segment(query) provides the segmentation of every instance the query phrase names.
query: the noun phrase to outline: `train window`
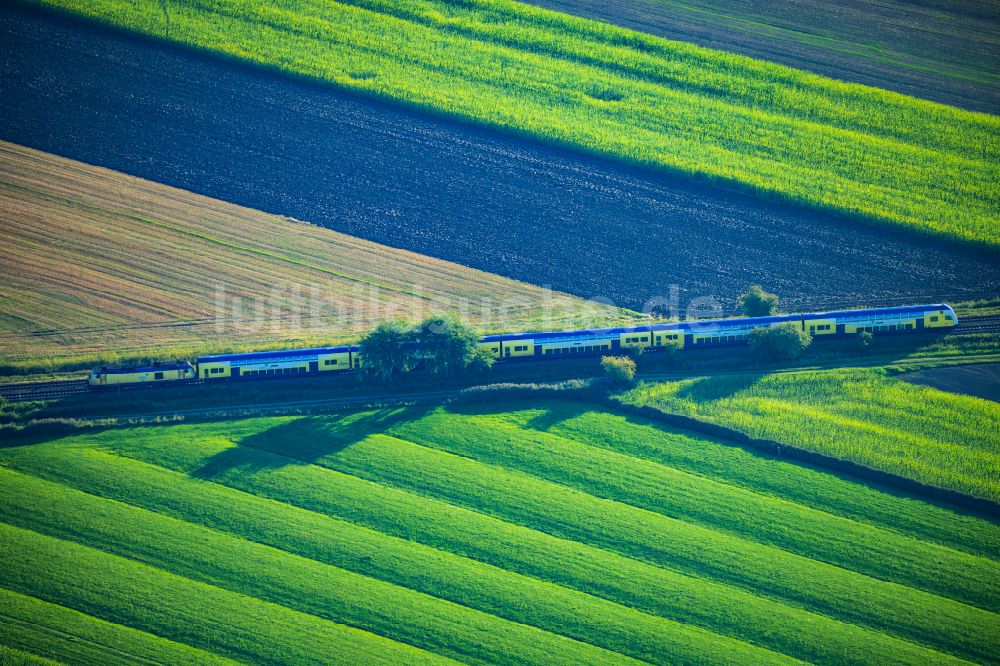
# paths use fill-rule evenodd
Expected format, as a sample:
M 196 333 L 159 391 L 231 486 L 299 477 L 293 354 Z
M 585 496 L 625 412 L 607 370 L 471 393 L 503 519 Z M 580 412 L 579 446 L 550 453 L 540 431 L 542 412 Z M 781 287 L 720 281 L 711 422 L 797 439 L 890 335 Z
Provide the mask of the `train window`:
M 327 359 L 324 361 L 324 365 L 327 366 L 337 365 L 339 360 L 335 359 Z
M 162 380 L 164 376 L 164 372 L 155 372 L 154 375 L 154 380 Z
M 935 322 L 939 321 L 939 316 L 935 315 L 933 316 L 931 316 L 930 319 L 931 322 Z

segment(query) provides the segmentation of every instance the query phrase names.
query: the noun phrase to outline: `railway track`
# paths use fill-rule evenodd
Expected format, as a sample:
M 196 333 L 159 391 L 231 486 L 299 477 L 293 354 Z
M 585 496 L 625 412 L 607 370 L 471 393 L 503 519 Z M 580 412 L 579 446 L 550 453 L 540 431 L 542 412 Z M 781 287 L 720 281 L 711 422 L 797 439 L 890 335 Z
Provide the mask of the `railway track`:
M 990 333 L 996 332 L 1000 332 L 1000 315 L 984 315 L 980 316 L 972 316 L 960 318 L 957 327 L 950 333 L 955 334 Z
M 7 384 L 0 384 L 0 397 L 8 402 L 25 402 L 39 400 L 52 400 L 87 393 L 92 391 L 85 379 Z M 946 335 L 955 335 L 989 333 L 1000 333 L 1000 314 L 962 317 L 957 327 Z M 143 384 L 120 386 L 119 391 L 131 391 L 165 386 L 162 384 Z M 542 359 L 541 362 L 559 362 L 554 359 Z M 202 384 L 201 380 L 185 384 Z M 259 381 L 277 381 L 272 379 L 260 379 Z
M 77 380 L 61 380 L 45 382 L 36 382 L 9 384 L 0 384 L 0 397 L 9 402 L 25 402 L 37 400 L 50 400 L 85 393 L 91 390 L 85 379 Z

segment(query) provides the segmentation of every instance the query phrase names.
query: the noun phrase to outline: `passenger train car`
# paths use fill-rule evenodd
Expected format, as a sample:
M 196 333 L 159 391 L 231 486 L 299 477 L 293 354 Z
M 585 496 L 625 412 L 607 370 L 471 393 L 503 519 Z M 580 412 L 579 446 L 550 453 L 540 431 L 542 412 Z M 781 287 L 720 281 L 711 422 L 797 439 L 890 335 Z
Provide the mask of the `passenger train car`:
M 635 348 L 654 350 L 672 343 L 684 349 L 746 344 L 753 329 L 792 322 L 819 339 L 852 336 L 866 331 L 875 334 L 903 333 L 946 329 L 957 325 L 957 317 L 950 306 L 943 304 L 929 305 L 703 321 L 667 323 L 633 327 L 491 335 L 484 336 L 479 343 L 502 362 L 533 358 L 607 354 Z M 105 368 L 94 370 L 87 381 L 93 386 L 108 386 L 117 384 L 197 379 L 210 381 L 345 372 L 363 367 L 363 358 L 357 345 L 205 356 L 197 359 L 196 368 L 187 362 L 138 368 L 111 369 Z

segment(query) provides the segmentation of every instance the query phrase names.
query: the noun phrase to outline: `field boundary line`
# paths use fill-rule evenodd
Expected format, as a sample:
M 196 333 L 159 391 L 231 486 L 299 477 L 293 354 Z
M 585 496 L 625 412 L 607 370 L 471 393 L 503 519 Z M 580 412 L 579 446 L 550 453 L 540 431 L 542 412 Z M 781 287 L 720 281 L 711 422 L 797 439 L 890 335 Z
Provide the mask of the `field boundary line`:
M 708 421 L 662 410 L 654 407 L 628 404 L 610 396 L 597 399 L 601 405 L 622 413 L 705 434 L 774 458 L 787 459 L 816 466 L 908 492 L 922 498 L 942 501 L 995 518 L 1000 518 L 1000 502 L 921 482 L 896 474 L 844 459 L 768 439 L 754 438 L 740 431 Z

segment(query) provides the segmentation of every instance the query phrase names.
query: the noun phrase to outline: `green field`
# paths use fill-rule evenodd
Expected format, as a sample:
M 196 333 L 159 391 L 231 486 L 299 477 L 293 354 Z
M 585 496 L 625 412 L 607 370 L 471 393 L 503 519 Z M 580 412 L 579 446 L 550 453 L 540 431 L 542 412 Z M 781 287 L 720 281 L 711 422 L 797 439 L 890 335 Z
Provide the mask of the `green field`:
M 564 328 L 634 321 L 639 315 L 403 250 L 394 249 L 304 223 L 248 209 L 0 141 L 0 223 L 4 228 L 0 252 L 0 374 L 92 367 L 101 362 L 142 358 L 191 357 L 220 350 L 279 348 L 352 341 L 379 322 L 394 317 L 420 318 L 434 312 L 451 311 L 483 329 Z
M 324 0 L 289 0 L 276 4 L 236 0 L 171 1 L 167 0 L 37 0 L 35 4 L 71 11 L 113 25 L 300 76 L 570 146 L 852 216 L 995 247 L 1000 244 L 997 221 L 1000 208 L 1000 119 L 716 51 L 712 51 L 503 0 L 476 0 L 458 5 L 438 0 L 328 2 Z
M 963 0 L 948 2 L 911 2 L 907 0 L 856 0 L 834 3 L 817 0 L 799 0 L 792 4 L 781 0 L 530 0 L 530 4 L 612 23 L 640 31 L 771 61 L 843 80 L 870 85 L 973 110 L 996 113 L 1000 102 L 1000 51 L 996 37 L 996 9 L 988 3 Z
M 450 659 L 467 663 L 846 663 L 952 663 L 1000 659 L 995 637 L 1000 631 L 1000 528 L 994 522 L 694 435 L 578 403 L 546 401 L 446 408 L 414 407 L 325 416 L 256 418 L 236 421 L 116 429 L 0 448 L 0 643 L 16 651 L 84 663 L 107 663 L 107 655 L 165 661 L 208 660 L 310 662 L 322 655 L 340 661 L 418 662 Z
M 643 383 L 622 397 L 628 402 L 652 406 L 734 428 L 754 437 L 774 440 L 856 462 L 929 484 L 995 500 L 1000 499 L 1000 407 L 996 402 L 942 391 L 901 381 L 883 368 L 866 368 L 770 374 L 734 374 L 661 382 Z

